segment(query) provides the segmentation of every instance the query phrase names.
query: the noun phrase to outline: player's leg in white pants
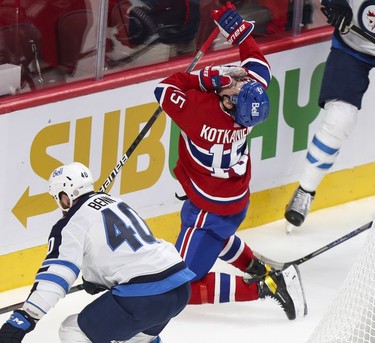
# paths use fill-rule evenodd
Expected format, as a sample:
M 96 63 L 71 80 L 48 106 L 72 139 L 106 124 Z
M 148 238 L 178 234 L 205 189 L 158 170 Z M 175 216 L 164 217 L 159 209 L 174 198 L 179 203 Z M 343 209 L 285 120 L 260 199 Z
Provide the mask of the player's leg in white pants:
M 341 146 L 350 135 L 357 122 L 358 114 L 358 108 L 344 101 L 334 100 L 326 103 L 325 108 L 324 118 L 318 130 L 315 134 L 313 141 L 309 146 L 307 158 L 305 164 L 303 173 L 300 179 L 300 184 L 304 190 L 311 192 L 315 191 L 322 179 L 328 172 L 335 162 L 339 153 Z
M 295 191 L 287 206 L 285 213 L 285 217 L 288 223 L 286 228 L 287 233 L 291 232 L 293 226 L 300 226 L 304 221 L 311 207 L 315 192 L 322 179 L 329 171 L 336 161 L 341 148 L 346 139 L 348 138 L 356 124 L 358 116 L 358 108 L 344 101 L 334 100 L 326 103 L 325 108 L 324 118 L 309 147 L 305 161 L 303 172 L 300 179 L 300 185 Z
M 73 314 L 75 315 L 68 316 L 62 323 L 59 330 L 59 335 L 61 343 L 82 343 L 91 342 L 85 334 L 79 327 L 77 319 L 78 318 L 78 314 Z

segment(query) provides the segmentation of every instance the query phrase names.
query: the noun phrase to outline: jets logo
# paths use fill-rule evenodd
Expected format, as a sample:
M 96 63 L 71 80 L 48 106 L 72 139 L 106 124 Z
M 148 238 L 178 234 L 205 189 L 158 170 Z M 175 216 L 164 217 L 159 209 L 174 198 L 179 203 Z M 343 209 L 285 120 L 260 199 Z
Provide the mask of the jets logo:
M 373 35 L 375 38 L 375 0 L 368 0 L 363 2 L 358 11 L 358 19 L 359 25 L 361 29 L 368 33 Z

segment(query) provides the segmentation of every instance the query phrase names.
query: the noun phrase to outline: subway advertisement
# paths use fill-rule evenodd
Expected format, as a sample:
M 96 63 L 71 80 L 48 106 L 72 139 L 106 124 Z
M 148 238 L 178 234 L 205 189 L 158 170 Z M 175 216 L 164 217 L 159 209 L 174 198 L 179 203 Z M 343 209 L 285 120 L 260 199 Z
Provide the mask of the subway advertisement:
M 0 116 L 1 161 L 0 176 L 1 183 L 0 212 L 0 264 L 5 263 L 1 256 L 23 250 L 45 245 L 52 225 L 62 216 L 54 200 L 48 193 L 48 179 L 52 170 L 62 164 L 79 161 L 87 165 L 92 171 L 95 181 L 95 189 L 99 189 L 155 111 L 159 108 L 153 93 L 159 79 L 17 111 Z M 297 182 L 302 169 L 307 147 L 321 119 L 321 110 L 318 105 L 319 90 L 330 42 L 325 42 L 267 55 L 272 69 L 273 78 L 268 91 L 270 102 L 270 116 L 265 122 L 254 128 L 250 136 L 249 143 L 252 154 L 251 207 L 266 211 L 271 202 L 256 194 L 268 194 L 267 199 L 285 186 Z M 178 129 L 163 111 L 106 190 L 114 196 L 119 196 L 147 220 L 152 218 L 158 236 L 170 237 L 167 232 L 178 232 L 178 212 L 182 204 L 175 195 L 182 195 L 182 190 L 172 174 L 177 155 L 177 145 Z M 363 166 L 370 166 L 372 173 L 375 159 L 374 138 L 375 117 L 372 110 L 375 106 L 375 100 L 369 96 L 375 92 L 373 83 L 365 96 L 356 128 L 344 146 L 332 172 L 350 170 Z M 374 194 L 375 175 L 361 180 L 360 186 Z M 284 205 L 277 198 L 272 205 L 280 207 L 277 211 L 280 220 Z M 294 187 L 290 187 L 285 199 L 289 198 Z M 162 217 L 168 220 L 157 221 Z

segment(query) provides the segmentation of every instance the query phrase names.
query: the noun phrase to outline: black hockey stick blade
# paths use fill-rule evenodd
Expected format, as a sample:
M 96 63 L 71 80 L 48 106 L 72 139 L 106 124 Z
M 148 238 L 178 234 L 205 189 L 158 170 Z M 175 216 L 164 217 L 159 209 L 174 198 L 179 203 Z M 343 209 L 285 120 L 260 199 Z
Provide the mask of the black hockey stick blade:
M 255 255 L 262 261 L 270 265 L 274 268 L 279 270 L 283 270 L 291 265 L 299 265 L 314 258 L 319 255 L 346 241 L 371 228 L 373 223 L 374 222 L 369 222 L 332 242 L 309 254 L 305 256 L 295 260 L 288 262 L 280 262 L 273 260 L 258 253 L 254 252 Z
M 13 311 L 18 309 L 21 308 L 24 303 L 25 302 L 22 302 L 18 303 L 6 306 L 7 307 L 0 308 L 0 315 L 5 313 Z M 72 293 L 79 291 L 83 289 L 83 285 L 81 284 L 79 284 L 70 288 L 69 294 Z
M 357 34 L 361 36 L 371 42 L 375 44 L 375 37 L 368 33 L 364 31 L 358 27 L 354 25 L 352 25 L 350 26 L 350 30 L 351 30 Z

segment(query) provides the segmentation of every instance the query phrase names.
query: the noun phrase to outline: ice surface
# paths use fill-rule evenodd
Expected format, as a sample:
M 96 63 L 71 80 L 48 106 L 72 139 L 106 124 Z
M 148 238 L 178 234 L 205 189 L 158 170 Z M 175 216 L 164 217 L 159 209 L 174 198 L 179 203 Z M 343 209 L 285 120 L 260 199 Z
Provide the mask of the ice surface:
M 368 230 L 300 265 L 300 269 L 308 304 L 309 314 L 304 318 L 289 322 L 282 309 L 269 299 L 249 302 L 211 305 L 189 305 L 178 317 L 174 318 L 161 334 L 163 343 L 233 343 L 237 342 L 272 343 L 305 343 L 334 298 L 352 263 L 360 251 L 368 232 Z M 307 218 L 302 227 L 294 229 L 292 233 L 287 235 L 285 229 L 285 222 L 281 220 L 248 230 L 243 230 L 238 233 L 253 249 L 270 258 L 283 262 L 291 261 L 306 255 L 371 221 L 375 210 L 375 196 L 331 208 L 313 212 Z M 94 298 L 82 291 L 65 296 L 38 324 L 35 330 L 24 338 L 24 343 L 44 342 L 58 343 L 58 327 L 67 315 L 78 312 Z M 0 293 L 0 308 L 23 301 L 29 292 L 29 286 L 16 290 Z M 219 261 L 213 269 L 237 274 L 235 269 Z M 0 318 L 0 323 L 4 322 L 10 314 L 2 314 Z

